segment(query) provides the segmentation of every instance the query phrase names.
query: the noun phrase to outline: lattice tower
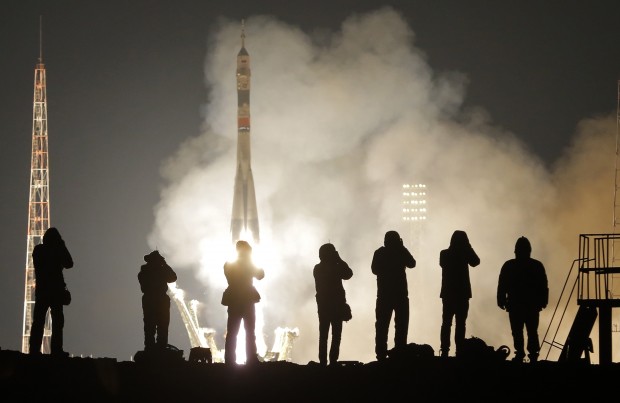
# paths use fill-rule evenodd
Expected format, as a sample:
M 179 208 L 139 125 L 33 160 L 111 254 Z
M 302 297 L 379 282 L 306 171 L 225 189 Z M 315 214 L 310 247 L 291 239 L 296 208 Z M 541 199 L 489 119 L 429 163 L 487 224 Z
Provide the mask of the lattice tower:
M 41 243 L 44 233 L 50 226 L 49 179 L 48 140 L 47 102 L 46 93 L 46 72 L 42 56 L 42 40 L 40 40 L 40 52 L 34 75 L 34 95 L 31 164 L 28 219 L 25 280 L 25 291 L 23 325 L 22 348 L 23 353 L 29 353 L 29 340 L 34 306 L 35 276 L 32 258 L 32 251 L 37 244 Z M 51 316 L 48 310 L 46 318 L 41 353 L 50 353 L 51 323 Z

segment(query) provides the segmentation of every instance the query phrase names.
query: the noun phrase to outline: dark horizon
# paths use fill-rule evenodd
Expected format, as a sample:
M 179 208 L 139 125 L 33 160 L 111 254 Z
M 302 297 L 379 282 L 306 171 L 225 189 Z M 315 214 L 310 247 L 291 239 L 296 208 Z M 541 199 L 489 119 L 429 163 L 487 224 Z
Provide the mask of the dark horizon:
M 540 361 L 532 365 L 478 358 L 469 360 L 415 357 L 362 364 L 355 362 L 344 362 L 337 366 L 322 367 L 317 364 L 302 365 L 286 362 L 261 363 L 251 367 L 192 362 L 181 359 L 140 362 L 120 362 L 110 359 L 29 357 L 20 353 L 0 351 L 0 384 L 7 399 L 61 399 L 65 401 L 188 401 L 207 397 L 220 401 L 250 400 L 260 402 L 283 398 L 304 402 L 323 400 L 365 401 L 379 399 L 383 401 L 399 401 L 414 399 L 429 401 L 464 400 L 486 400 L 521 401 L 533 398 L 555 400 L 572 398 L 577 390 L 594 399 L 608 399 L 615 394 L 607 388 L 595 386 L 603 379 L 614 379 L 620 368 L 617 364 L 601 366 Z M 566 385 L 573 380 L 577 381 L 571 388 Z

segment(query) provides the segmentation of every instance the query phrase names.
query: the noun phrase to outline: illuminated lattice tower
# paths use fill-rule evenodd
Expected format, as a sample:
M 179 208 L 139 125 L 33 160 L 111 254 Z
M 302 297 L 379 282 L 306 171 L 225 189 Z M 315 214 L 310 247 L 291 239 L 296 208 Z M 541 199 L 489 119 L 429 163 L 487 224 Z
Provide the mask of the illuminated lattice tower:
M 418 253 L 420 249 L 421 238 L 424 226 L 427 219 L 427 190 L 425 184 L 404 184 L 402 187 L 402 219 L 405 226 L 405 233 L 401 234 L 405 240 L 408 246 L 414 253 Z
M 33 118 L 32 145 L 27 238 L 24 311 L 23 322 L 22 353 L 29 353 L 29 340 L 34 306 L 35 276 L 32 258 L 32 251 L 37 244 L 41 243 L 44 233 L 50 226 L 49 183 L 48 138 L 46 88 L 46 72 L 42 57 L 42 48 L 40 45 L 40 54 L 35 68 Z M 41 353 L 50 353 L 51 319 L 49 311 L 46 317 Z

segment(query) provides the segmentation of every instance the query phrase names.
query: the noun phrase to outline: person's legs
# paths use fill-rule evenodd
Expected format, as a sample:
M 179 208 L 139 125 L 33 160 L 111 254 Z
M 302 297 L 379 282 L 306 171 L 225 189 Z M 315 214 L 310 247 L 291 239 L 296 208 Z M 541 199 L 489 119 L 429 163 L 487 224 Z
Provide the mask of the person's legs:
M 162 297 L 158 302 L 157 327 L 157 338 L 156 343 L 158 347 L 162 348 L 166 348 L 168 344 L 168 334 L 170 319 L 170 300 L 167 295 Z
M 45 322 L 47 311 L 49 307 L 47 303 L 41 298 L 37 298 L 34 305 L 33 314 L 33 318 L 30 331 L 29 344 L 29 354 L 40 354 Z
M 466 329 L 466 321 L 468 316 L 469 304 L 469 299 L 464 299 L 459 301 L 455 301 L 455 342 L 456 352 L 458 356 L 460 348 L 462 346 L 465 339 Z
M 341 336 L 343 327 L 343 322 L 340 320 L 334 320 L 331 322 L 332 332 L 332 337 L 330 350 L 329 357 L 330 364 L 333 365 L 337 363 L 339 356 L 339 352 L 341 340 Z
M 236 310 L 234 307 L 228 306 L 228 312 L 227 327 L 225 341 L 225 363 L 230 364 L 236 364 L 236 352 L 237 336 L 240 328 L 242 317 L 240 313 L 238 307 Z
M 327 365 L 327 352 L 328 338 L 330 325 L 330 321 L 323 316 L 319 315 L 319 363 L 322 365 Z
M 51 326 L 52 330 L 51 339 L 51 354 L 64 354 L 63 346 L 63 342 L 64 316 L 63 308 L 62 304 L 55 304 L 50 306 L 50 310 L 52 322 Z
M 391 322 L 392 310 L 391 305 L 381 298 L 377 298 L 375 311 L 376 315 L 375 330 L 375 348 L 376 358 L 380 360 L 387 358 L 387 342 L 390 320 Z
M 450 338 L 452 322 L 454 315 L 453 305 L 450 299 L 444 298 L 442 300 L 442 322 L 440 332 L 440 349 L 442 357 L 448 357 L 451 344 Z
M 407 343 L 409 320 L 409 300 L 407 296 L 398 300 L 395 307 L 395 327 L 394 338 L 395 348 L 401 348 L 406 347 Z
M 145 350 L 150 349 L 155 346 L 156 320 L 157 315 L 154 310 L 153 301 L 149 298 L 143 295 L 142 299 L 143 317 L 144 343 Z
M 528 312 L 525 316 L 525 326 L 527 334 L 527 345 L 528 355 L 530 362 L 537 362 L 540 349 L 540 344 L 538 335 L 539 317 L 539 312 L 534 310 L 535 311 Z
M 524 343 L 524 336 L 523 332 L 524 328 L 524 322 L 523 315 L 520 311 L 512 308 L 509 312 L 509 316 L 511 331 L 513 339 L 514 348 L 515 354 L 513 360 L 518 361 L 522 361 L 525 356 Z
M 253 303 L 244 308 L 244 313 L 243 320 L 245 332 L 246 340 L 246 363 L 253 363 L 258 361 L 256 341 L 255 330 L 256 317 L 255 312 L 255 307 Z

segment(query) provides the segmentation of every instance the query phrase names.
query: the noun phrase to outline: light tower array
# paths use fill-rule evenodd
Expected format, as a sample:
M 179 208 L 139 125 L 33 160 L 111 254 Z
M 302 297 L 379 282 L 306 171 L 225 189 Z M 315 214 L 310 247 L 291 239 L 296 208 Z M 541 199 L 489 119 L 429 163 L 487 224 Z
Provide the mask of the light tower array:
M 29 340 L 34 306 L 35 276 L 32 258 L 32 251 L 37 244 L 41 243 L 44 233 L 50 226 L 49 181 L 48 135 L 46 84 L 46 72 L 42 57 L 42 47 L 40 42 L 40 51 L 38 61 L 35 68 L 32 143 L 27 239 L 25 281 L 25 294 L 23 324 L 22 353 L 29 353 Z M 46 317 L 41 353 L 50 353 L 51 319 L 49 311 Z
M 427 190 L 425 184 L 404 184 L 402 187 L 402 220 L 406 226 L 407 234 L 409 241 L 409 246 L 415 251 L 419 251 L 421 231 L 423 226 L 427 219 Z

